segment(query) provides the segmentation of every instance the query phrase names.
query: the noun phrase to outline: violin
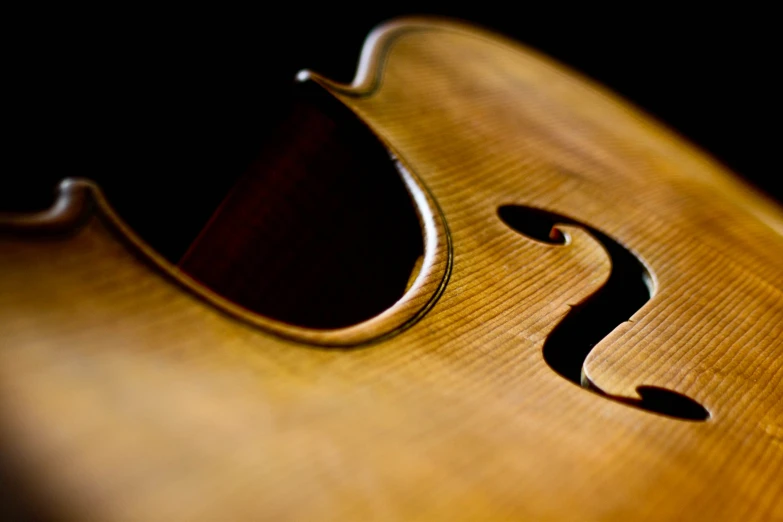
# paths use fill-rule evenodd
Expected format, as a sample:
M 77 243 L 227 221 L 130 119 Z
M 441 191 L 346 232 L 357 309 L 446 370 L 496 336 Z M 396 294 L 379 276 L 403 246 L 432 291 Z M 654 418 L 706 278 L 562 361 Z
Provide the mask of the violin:
M 341 84 L 309 70 L 298 74 L 296 103 L 253 165 L 227 189 L 192 242 L 175 253 L 139 234 L 96 181 L 66 178 L 51 209 L 0 215 L 0 434 L 11 515 L 61 519 L 134 520 L 486 520 L 783 520 L 783 210 L 709 157 L 598 84 L 505 37 L 455 21 L 407 17 L 384 24 L 367 38 L 353 83 Z

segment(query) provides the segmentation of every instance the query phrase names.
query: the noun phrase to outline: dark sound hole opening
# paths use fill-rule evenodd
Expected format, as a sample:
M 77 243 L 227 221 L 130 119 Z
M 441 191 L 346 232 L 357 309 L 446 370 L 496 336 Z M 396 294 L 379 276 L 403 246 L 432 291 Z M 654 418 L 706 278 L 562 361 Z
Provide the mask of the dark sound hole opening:
M 119 216 L 159 254 L 213 292 L 250 311 L 288 324 L 315 329 L 334 329 L 354 325 L 386 311 L 401 298 L 418 273 L 425 248 L 418 210 L 391 155 L 374 134 L 347 108 L 315 84 L 299 84 L 288 99 L 274 100 L 274 124 L 259 120 L 259 145 L 240 147 L 216 141 L 186 143 L 176 137 L 159 157 L 143 148 L 130 158 L 117 158 L 117 166 L 93 178 Z
M 308 92 L 291 105 L 291 112 L 248 170 L 244 173 L 179 262 L 180 268 L 205 285 L 251 311 L 294 325 L 319 329 L 330 329 L 354 325 L 387 310 L 402 296 L 413 277 L 417 261 L 423 254 L 423 237 L 419 218 L 411 197 L 385 147 L 349 110 L 322 92 Z

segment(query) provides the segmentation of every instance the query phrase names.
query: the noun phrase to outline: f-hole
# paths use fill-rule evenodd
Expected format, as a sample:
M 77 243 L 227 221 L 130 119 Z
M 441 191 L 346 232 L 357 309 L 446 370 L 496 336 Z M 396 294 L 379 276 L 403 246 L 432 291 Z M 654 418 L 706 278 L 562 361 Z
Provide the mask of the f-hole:
M 508 227 L 527 237 L 551 244 L 566 245 L 562 233 L 555 227 L 559 224 L 577 226 L 587 231 L 601 244 L 611 258 L 612 271 L 605 285 L 581 304 L 572 308 L 547 339 L 543 348 L 543 355 L 547 364 L 562 377 L 602 397 L 647 411 L 683 420 L 704 421 L 710 417 L 709 412 L 695 400 L 674 391 L 657 387 L 640 385 L 636 388 L 640 398 L 625 397 L 608 394 L 587 379 L 583 371 L 585 361 L 592 348 L 622 323 L 627 320 L 651 298 L 651 277 L 646 268 L 636 256 L 603 232 L 564 216 L 538 209 L 515 205 L 506 205 L 498 208 L 498 216 Z

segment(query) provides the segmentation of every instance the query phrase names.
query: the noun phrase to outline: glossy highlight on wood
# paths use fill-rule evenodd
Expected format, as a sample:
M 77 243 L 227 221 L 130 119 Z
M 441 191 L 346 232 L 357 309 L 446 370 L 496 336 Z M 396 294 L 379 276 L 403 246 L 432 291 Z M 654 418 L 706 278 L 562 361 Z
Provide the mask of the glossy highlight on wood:
M 476 28 L 445 20 L 403 19 L 380 26 L 367 40 L 354 83 L 342 86 L 309 71 L 299 77 L 350 109 L 392 156 L 421 223 L 424 255 L 420 271 L 401 299 L 379 315 L 349 327 L 327 330 L 293 326 L 250 311 L 213 292 L 162 257 L 118 217 L 95 184 L 80 180 L 88 206 L 63 204 L 73 212 L 0 217 L 0 432 L 7 483 L 61 519 L 81 520 L 783 520 L 783 212 L 696 149 L 604 89 L 520 45 Z M 589 393 L 553 372 L 543 356 L 544 347 L 571 311 L 597 294 L 618 267 L 591 231 L 600 231 L 646 267 L 653 296 L 601 338 L 581 365 L 584 380 L 607 395 L 666 409 L 673 397 L 688 397 L 711 413 L 708 422 L 684 422 Z M 524 238 L 498 218 L 498 207 L 534 208 L 574 220 L 559 226 L 567 246 Z

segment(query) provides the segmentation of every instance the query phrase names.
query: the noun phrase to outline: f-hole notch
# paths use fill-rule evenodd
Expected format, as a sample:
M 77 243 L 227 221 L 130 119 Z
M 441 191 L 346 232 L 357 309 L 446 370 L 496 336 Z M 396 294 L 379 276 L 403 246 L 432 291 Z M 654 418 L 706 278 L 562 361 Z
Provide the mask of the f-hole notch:
M 547 339 L 543 348 L 544 359 L 553 370 L 564 378 L 605 398 L 651 412 L 683 420 L 704 421 L 710 418 L 709 412 L 695 400 L 674 391 L 657 387 L 640 385 L 637 389 L 640 398 L 631 398 L 608 394 L 586 379 L 583 369 L 585 361 L 592 348 L 622 323 L 627 320 L 652 297 L 651 276 L 642 262 L 632 253 L 606 234 L 567 217 L 543 210 L 517 205 L 506 205 L 498 208 L 498 216 L 510 228 L 527 237 L 552 244 L 564 245 L 563 235 L 557 228 L 558 224 L 577 226 L 591 234 L 603 247 L 611 258 L 612 271 L 605 285 L 581 304 L 572 308 Z

